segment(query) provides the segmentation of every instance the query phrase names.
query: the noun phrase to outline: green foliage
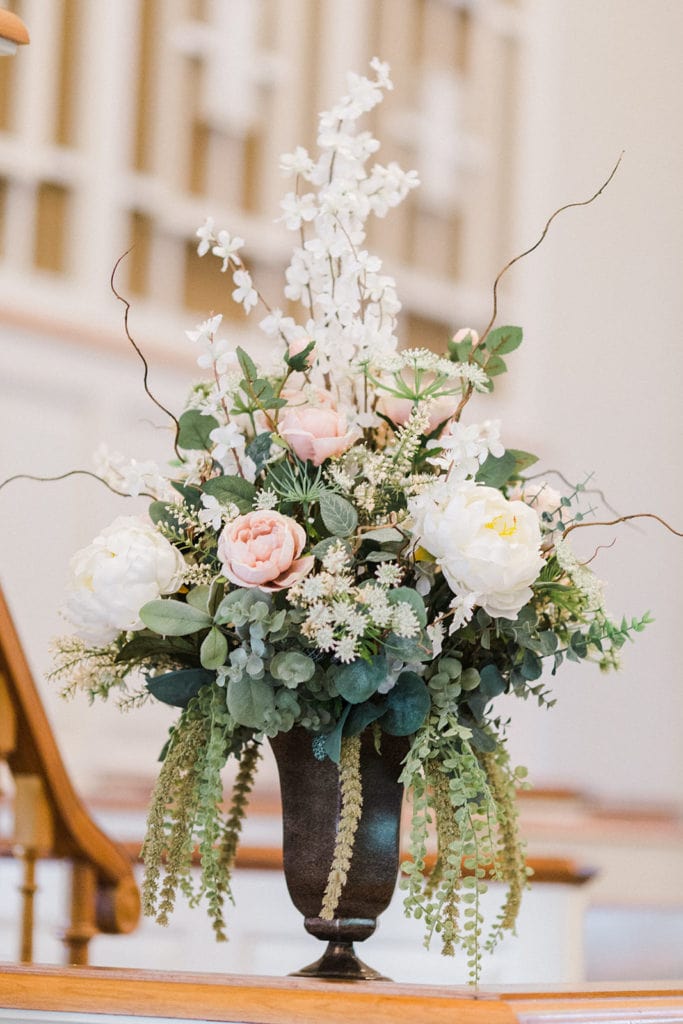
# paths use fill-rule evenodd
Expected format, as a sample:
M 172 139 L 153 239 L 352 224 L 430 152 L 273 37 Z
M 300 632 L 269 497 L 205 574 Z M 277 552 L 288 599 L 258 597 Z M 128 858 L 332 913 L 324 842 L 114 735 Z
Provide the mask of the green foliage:
M 340 695 L 351 704 L 357 704 L 363 702 L 377 692 L 379 686 L 385 681 L 387 674 L 387 663 L 385 655 L 378 655 L 366 660 L 360 659 L 338 667 L 335 673 L 335 684 Z
M 239 476 L 224 475 L 209 479 L 202 486 L 203 492 L 214 497 L 223 504 L 234 503 L 242 514 L 251 511 L 256 489 L 253 484 Z
M 430 698 L 428 689 L 422 678 L 413 672 L 402 672 L 395 685 L 386 695 L 386 709 L 380 720 L 382 729 L 391 735 L 398 736 L 412 735 L 421 727 L 430 710 Z
M 210 436 L 211 432 L 219 426 L 218 421 L 212 416 L 203 414 L 195 409 L 189 409 L 181 415 L 179 421 L 178 446 L 183 449 L 190 450 L 210 450 L 212 446 Z
M 184 636 L 198 631 L 211 625 L 211 618 L 206 612 L 171 598 L 172 599 L 157 599 L 147 603 L 140 609 L 140 617 L 143 623 L 152 631 L 164 636 Z
M 228 651 L 228 647 L 227 638 L 217 626 L 212 626 L 202 642 L 200 650 L 200 662 L 204 669 L 215 670 L 221 667 L 225 662 Z
M 263 730 L 269 712 L 275 708 L 275 698 L 272 686 L 264 680 L 251 677 L 246 673 L 236 678 L 231 678 L 227 685 L 227 706 L 230 713 L 237 723 L 258 730 Z
M 500 488 L 506 484 L 516 471 L 516 457 L 514 451 L 506 450 L 502 456 L 496 457 L 490 454 L 480 467 L 476 475 L 476 481 L 489 487 Z
M 149 691 L 156 699 L 169 705 L 182 708 L 186 707 L 191 699 L 197 696 L 201 688 L 212 682 L 215 677 L 214 673 L 201 668 L 193 668 L 173 671 L 148 679 L 146 684 Z
M 353 505 L 345 499 L 331 491 L 322 491 L 319 496 L 319 505 L 321 517 L 325 526 L 330 533 L 339 537 L 347 537 L 353 534 L 358 524 L 358 515 Z

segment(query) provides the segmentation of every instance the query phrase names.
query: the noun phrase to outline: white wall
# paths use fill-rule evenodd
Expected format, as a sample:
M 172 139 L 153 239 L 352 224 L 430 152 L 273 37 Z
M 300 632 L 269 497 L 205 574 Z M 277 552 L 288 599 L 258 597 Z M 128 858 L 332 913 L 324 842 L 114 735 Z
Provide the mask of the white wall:
M 683 481 L 681 475 L 683 412 L 681 405 L 683 298 L 680 281 L 683 261 L 683 63 L 680 58 L 683 6 L 678 0 L 539 0 L 532 6 L 535 38 L 526 80 L 530 117 L 520 158 L 525 172 L 518 233 L 523 250 L 552 210 L 564 203 L 590 197 L 624 149 L 623 162 L 609 189 L 590 207 L 561 214 L 542 248 L 512 272 L 527 336 L 505 399 L 518 431 L 506 440 L 543 453 L 545 465 L 561 468 L 573 480 L 590 470 L 620 514 L 653 510 L 683 531 Z M 650 521 L 640 526 L 582 531 L 583 549 L 589 556 L 597 545 L 617 541 L 611 550 L 601 552 L 593 567 L 610 583 L 607 593 L 612 612 L 633 615 L 650 608 L 657 621 L 624 653 L 622 673 L 609 676 L 569 666 L 557 680 L 558 707 L 547 717 L 532 708 L 517 709 L 511 745 L 539 783 L 557 781 L 621 800 L 683 801 L 683 682 L 679 643 L 683 613 L 683 542 Z

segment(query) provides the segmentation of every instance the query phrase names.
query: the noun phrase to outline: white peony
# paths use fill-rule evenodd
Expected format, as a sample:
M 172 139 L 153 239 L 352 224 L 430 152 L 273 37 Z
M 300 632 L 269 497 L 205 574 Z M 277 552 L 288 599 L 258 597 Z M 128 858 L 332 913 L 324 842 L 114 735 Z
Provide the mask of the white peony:
M 138 613 L 145 603 L 176 591 L 182 582 L 185 566 L 182 554 L 149 523 L 137 517 L 127 516 L 118 518 L 97 536 L 91 544 L 74 555 L 70 563 L 71 580 L 64 614 L 84 640 L 95 645 L 107 645 L 122 631 L 143 629 Z
M 532 596 L 531 584 L 535 581 L 544 563 L 540 553 L 541 537 L 538 517 L 532 508 L 520 501 L 508 501 L 498 490 L 469 481 L 451 482 L 444 480 L 436 483 L 409 501 L 415 547 L 421 547 L 435 558 L 454 594 L 481 607 L 493 617 L 513 619 Z

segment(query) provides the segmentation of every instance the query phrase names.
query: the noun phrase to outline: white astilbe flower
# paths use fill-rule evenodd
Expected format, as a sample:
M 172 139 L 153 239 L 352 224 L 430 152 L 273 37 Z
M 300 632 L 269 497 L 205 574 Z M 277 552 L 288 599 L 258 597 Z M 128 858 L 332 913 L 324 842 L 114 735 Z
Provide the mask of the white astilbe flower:
M 279 500 L 277 493 L 270 488 L 266 488 L 257 492 L 257 493 L 253 503 L 254 510 L 269 510 L 274 509 L 277 507 Z
M 559 540 L 554 547 L 558 563 L 570 578 L 572 582 L 586 597 L 589 610 L 596 610 L 604 607 L 604 583 L 585 565 L 579 562 L 569 543 L 565 540 Z
M 348 566 L 349 558 L 348 553 L 341 541 L 329 547 L 324 556 L 322 562 L 324 570 L 331 575 L 337 574 L 343 572 Z
M 376 574 L 376 578 L 379 585 L 385 587 L 393 587 L 398 585 L 401 581 L 403 574 L 403 569 L 395 562 L 382 562 L 378 567 Z
M 500 458 L 506 451 L 500 440 L 500 420 L 487 420 L 480 424 L 465 425 L 461 422 L 450 421 L 439 438 L 428 442 L 428 449 L 440 449 L 438 454 L 428 459 L 430 463 L 449 472 L 453 480 L 462 480 L 475 477 L 480 467 L 490 455 Z
M 406 602 L 399 602 L 393 605 L 392 624 L 392 630 L 397 636 L 405 638 L 410 638 L 419 634 L 420 630 L 419 622 L 413 608 Z

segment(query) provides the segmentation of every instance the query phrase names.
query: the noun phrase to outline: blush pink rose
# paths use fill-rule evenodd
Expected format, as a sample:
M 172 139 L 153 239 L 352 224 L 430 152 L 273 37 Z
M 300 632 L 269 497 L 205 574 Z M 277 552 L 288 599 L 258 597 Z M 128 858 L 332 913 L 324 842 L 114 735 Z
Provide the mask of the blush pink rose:
M 413 408 L 413 402 L 407 398 L 401 398 L 390 395 L 383 395 L 380 400 L 379 411 L 385 415 L 397 426 L 401 426 L 407 422 Z M 428 406 L 429 423 L 428 432 L 432 432 L 441 424 L 448 420 L 455 413 L 460 397 L 456 395 L 446 395 L 436 399 Z
M 360 435 L 358 428 L 350 427 L 344 414 L 328 407 L 308 405 L 301 405 L 285 409 L 279 423 L 279 434 L 302 461 L 308 460 L 315 466 L 320 466 L 326 459 L 340 455 L 354 444 Z
M 297 582 L 310 571 L 314 563 L 313 555 L 300 557 L 307 540 L 305 531 L 296 521 L 276 511 L 262 510 L 240 515 L 225 526 L 218 540 L 218 555 L 221 560 L 223 573 L 230 581 L 241 587 L 275 591 L 286 588 Z

